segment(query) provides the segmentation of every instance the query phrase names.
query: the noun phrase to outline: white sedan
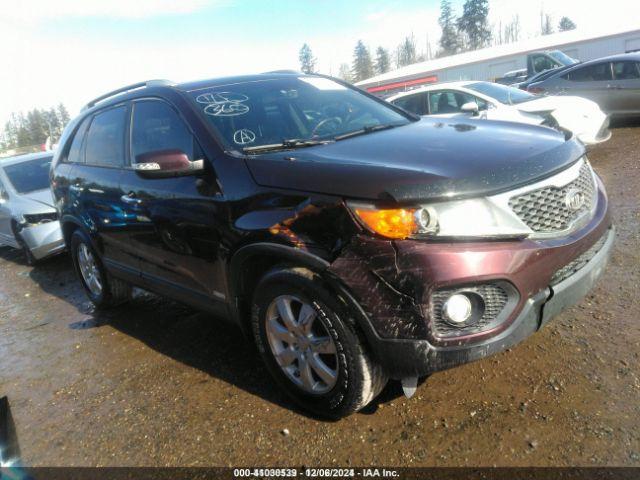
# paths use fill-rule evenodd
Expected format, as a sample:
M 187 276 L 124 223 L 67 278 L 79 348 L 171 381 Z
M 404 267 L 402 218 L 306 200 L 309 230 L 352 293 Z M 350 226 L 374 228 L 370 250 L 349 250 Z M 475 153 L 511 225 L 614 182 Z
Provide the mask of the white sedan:
M 495 83 L 479 81 L 462 81 L 431 85 L 395 95 L 386 100 L 415 114 L 447 118 L 454 117 L 470 117 L 519 122 L 569 130 L 587 146 L 609 140 L 611 133 L 608 128 L 609 122 L 608 117 L 595 102 L 580 97 L 570 96 L 537 96 L 519 89 Z

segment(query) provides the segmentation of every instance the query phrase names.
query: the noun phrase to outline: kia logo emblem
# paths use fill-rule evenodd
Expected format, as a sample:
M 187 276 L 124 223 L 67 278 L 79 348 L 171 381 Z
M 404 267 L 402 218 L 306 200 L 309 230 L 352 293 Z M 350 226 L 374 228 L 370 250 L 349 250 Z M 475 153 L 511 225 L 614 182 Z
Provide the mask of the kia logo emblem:
M 573 211 L 577 211 L 584 205 L 585 201 L 585 196 L 583 192 L 577 189 L 573 189 L 566 193 L 565 203 L 568 208 Z

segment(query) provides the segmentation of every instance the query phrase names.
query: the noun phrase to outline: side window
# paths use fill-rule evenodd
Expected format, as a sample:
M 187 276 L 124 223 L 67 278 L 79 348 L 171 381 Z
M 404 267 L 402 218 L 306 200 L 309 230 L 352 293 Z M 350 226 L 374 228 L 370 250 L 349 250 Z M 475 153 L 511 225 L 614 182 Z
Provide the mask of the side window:
M 425 115 L 427 113 L 425 108 L 424 101 L 425 93 L 421 93 L 407 96 L 399 98 L 392 103 L 397 106 L 415 114 L 421 115 Z
M 86 141 L 85 158 L 86 163 L 92 165 L 116 167 L 124 165 L 124 136 L 126 121 L 126 114 L 127 110 L 125 106 L 121 106 L 96 114 L 89 128 Z
M 444 91 L 430 93 L 429 98 L 430 114 L 444 114 L 457 113 L 461 112 L 462 106 L 467 103 L 472 102 L 477 103 L 479 110 L 484 110 L 488 107 L 485 101 L 474 96 L 463 92 Z
M 535 56 L 533 60 L 533 64 L 534 72 L 538 73 L 547 70 L 555 68 L 558 66 L 558 63 L 545 55 L 538 55 L 540 56 Z
M 623 61 L 619 62 L 613 62 L 613 71 L 615 80 L 621 80 L 640 79 L 640 63 L 636 62 L 628 61 Z
M 88 126 L 90 122 L 90 117 L 85 118 L 77 130 L 74 136 L 70 147 L 65 160 L 66 162 L 75 163 L 79 163 L 84 162 L 84 158 L 83 151 L 82 147 L 84 143 L 85 135 Z
M 195 139 L 181 118 L 173 108 L 165 102 L 156 100 L 134 102 L 131 145 L 132 153 L 132 163 L 136 161 L 137 156 L 150 152 L 166 150 L 180 150 L 187 154 L 189 160 L 194 160 L 194 151 Z
M 590 65 L 576 69 L 566 74 L 563 78 L 572 81 L 582 82 L 589 81 L 606 81 L 612 79 L 611 72 L 611 64 L 608 62 Z

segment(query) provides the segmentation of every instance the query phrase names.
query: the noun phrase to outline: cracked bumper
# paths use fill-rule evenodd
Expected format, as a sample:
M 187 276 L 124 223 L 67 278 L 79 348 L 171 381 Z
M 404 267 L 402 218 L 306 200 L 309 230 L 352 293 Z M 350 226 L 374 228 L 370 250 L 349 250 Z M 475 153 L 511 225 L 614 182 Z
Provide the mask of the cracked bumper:
M 31 226 L 26 226 L 19 232 L 35 258 L 39 260 L 63 251 L 65 247 L 64 241 L 59 221 L 50 222 Z
M 427 340 L 420 340 L 382 339 L 371 329 L 366 332 L 376 356 L 390 375 L 398 379 L 411 376 L 422 376 L 483 358 L 514 346 L 537 331 L 566 308 L 579 302 L 593 287 L 603 273 L 610 257 L 614 242 L 615 233 L 613 228 L 606 233 L 607 239 L 601 249 L 586 265 L 564 281 L 552 287 L 546 288 L 525 301 L 524 306 L 509 327 L 495 336 L 476 343 L 442 347 L 434 345 Z
M 614 235 L 604 188 L 599 188 L 597 209 L 591 221 L 579 230 L 565 237 L 555 239 L 468 243 L 444 243 L 409 241 L 396 242 L 393 248 L 381 240 L 363 240 L 353 247 L 355 251 L 332 264 L 330 269 L 345 283 L 360 314 L 360 324 L 377 359 L 393 378 L 424 375 L 482 358 L 510 347 L 535 332 L 566 307 L 578 302 L 593 286 L 604 270 L 612 248 Z M 434 335 L 430 322 L 429 300 L 434 290 L 496 281 L 508 282 L 516 288 L 518 299 L 509 315 L 497 326 L 463 336 L 444 338 Z M 583 255 L 602 238 L 606 238 L 600 250 L 584 265 L 563 281 L 552 286 L 554 274 Z M 386 282 L 377 281 L 382 276 Z

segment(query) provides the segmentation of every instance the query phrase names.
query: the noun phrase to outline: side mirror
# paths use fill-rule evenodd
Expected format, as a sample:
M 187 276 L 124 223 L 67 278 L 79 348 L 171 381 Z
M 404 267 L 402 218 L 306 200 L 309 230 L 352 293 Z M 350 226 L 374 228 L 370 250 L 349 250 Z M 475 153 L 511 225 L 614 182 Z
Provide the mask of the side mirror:
M 6 191 L 2 190 L 0 190 L 0 204 L 2 204 L 6 203 L 9 199 L 8 193 Z
M 463 104 L 460 110 L 464 113 L 469 113 L 472 115 L 477 115 L 479 111 L 479 110 L 478 106 L 476 102 L 468 102 L 464 104 Z
M 139 155 L 135 158 L 136 163 L 133 166 L 134 170 L 140 175 L 147 178 L 166 178 L 189 175 L 195 175 L 204 171 L 204 160 L 200 160 L 190 161 L 186 153 L 180 150 L 174 149 L 172 150 L 166 150 L 154 151 Z

